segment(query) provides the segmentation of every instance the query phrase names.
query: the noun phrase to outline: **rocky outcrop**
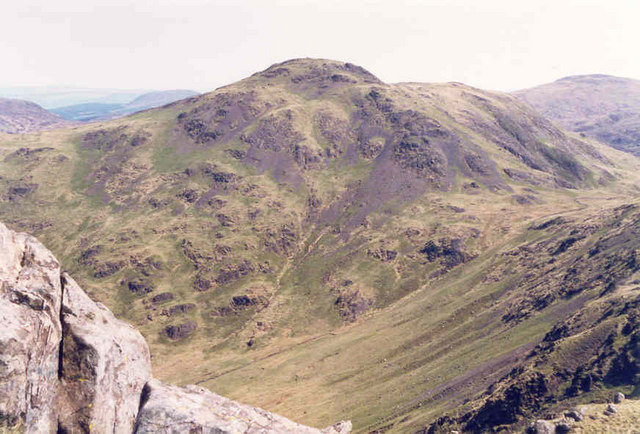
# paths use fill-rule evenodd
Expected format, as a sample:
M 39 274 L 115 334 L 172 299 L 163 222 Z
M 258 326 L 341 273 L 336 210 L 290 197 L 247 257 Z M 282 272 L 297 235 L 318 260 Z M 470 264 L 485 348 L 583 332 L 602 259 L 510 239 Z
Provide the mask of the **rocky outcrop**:
M 309 433 L 342 434 L 350 432 L 351 423 L 343 422 L 323 430 L 302 426 L 280 416 L 221 397 L 203 388 L 192 386 L 184 388 L 167 385 L 152 379 L 149 349 L 142 335 L 131 326 L 119 320 L 103 305 L 92 301 L 69 275 L 61 272 L 60 265 L 50 252 L 34 238 L 25 234 L 12 232 L 0 223 L 0 371 L 0 431 L 36 433 L 78 433 L 87 432 L 110 433 L 170 433 L 193 432 L 230 433 Z
M 150 356 L 149 349 L 142 335 L 132 327 L 116 319 L 106 307 L 98 303 L 94 303 L 65 272 L 62 276 L 63 288 L 63 304 L 61 317 L 63 332 L 60 356 L 60 394 L 57 407 L 64 408 L 59 417 L 59 428 L 66 432 L 90 431 L 92 427 L 103 427 L 110 432 L 132 432 L 135 423 L 143 387 L 151 379 Z
M 297 424 L 285 418 L 260 409 L 241 404 L 215 394 L 201 387 L 196 386 L 178 387 L 165 384 L 157 380 L 152 380 L 145 387 L 141 409 L 135 433 L 145 434 L 150 433 L 183 433 L 188 432 L 219 433 L 291 433 L 310 434 L 315 433 L 334 434 L 349 433 L 351 425 L 348 421 L 337 424 L 322 431 Z
M 548 421 L 544 420 L 538 420 L 533 423 L 531 431 L 535 434 L 555 434 L 555 428 L 554 424 Z
M 58 263 L 52 255 L 33 238 L 21 233 L 13 233 L 0 223 L 0 325 L 0 414 L 0 426 L 21 427 L 27 432 L 55 432 L 56 418 L 55 407 L 58 385 L 58 356 L 61 337 L 60 311 L 61 307 L 61 284 Z

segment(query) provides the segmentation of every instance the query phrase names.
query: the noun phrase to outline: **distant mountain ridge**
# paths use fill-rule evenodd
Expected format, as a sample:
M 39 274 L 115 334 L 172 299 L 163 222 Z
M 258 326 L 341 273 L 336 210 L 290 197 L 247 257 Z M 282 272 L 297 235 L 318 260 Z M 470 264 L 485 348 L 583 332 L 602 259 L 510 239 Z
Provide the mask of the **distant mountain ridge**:
M 82 122 L 86 122 L 97 119 L 110 113 L 115 110 L 122 108 L 122 104 L 91 103 L 85 103 L 53 109 L 53 112 L 66 119 L 71 119 Z
M 141 95 L 126 105 L 128 107 L 132 109 L 134 108 L 143 109 L 151 107 L 157 107 L 163 105 L 189 97 L 198 95 L 198 92 L 187 90 L 177 89 L 179 90 L 154 91 Z
M 60 116 L 50 112 L 32 102 L 14 99 L 0 98 L 0 132 L 14 134 L 40 130 L 50 128 L 68 126 L 72 124 Z
M 14 86 L 12 87 L 0 87 L 0 97 L 27 100 L 35 103 L 49 110 L 54 108 L 84 103 L 125 104 L 145 93 L 153 91 L 150 89 L 106 89 L 86 88 L 70 86 Z
M 55 108 L 51 110 L 65 119 L 84 122 L 95 120 L 106 120 L 113 119 L 144 110 L 161 106 L 186 98 L 197 95 L 197 92 L 189 90 L 168 90 L 166 91 L 156 91 L 145 93 L 136 97 L 128 103 L 120 104 L 94 103 L 85 103 Z
M 529 104 L 548 118 L 566 129 L 594 138 L 622 151 L 640 155 L 640 80 L 597 74 L 564 77 L 554 82 L 514 92 L 515 96 Z

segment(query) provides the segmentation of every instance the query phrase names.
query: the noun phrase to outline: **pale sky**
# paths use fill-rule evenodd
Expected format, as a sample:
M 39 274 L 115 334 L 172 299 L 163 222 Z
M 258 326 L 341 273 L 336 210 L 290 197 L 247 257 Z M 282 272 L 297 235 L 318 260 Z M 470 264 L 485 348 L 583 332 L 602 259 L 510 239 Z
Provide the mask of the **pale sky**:
M 640 79 L 640 0 L 392 0 L 384 1 L 348 0 L 230 0 L 0 0 L 0 86 L 37 85 L 66 85 L 103 88 L 186 88 L 205 91 L 239 80 L 274 63 L 297 57 L 319 57 L 352 62 L 361 65 L 386 82 L 415 81 L 429 82 L 458 81 L 486 89 L 513 90 L 551 81 L 567 75 L 601 73 Z

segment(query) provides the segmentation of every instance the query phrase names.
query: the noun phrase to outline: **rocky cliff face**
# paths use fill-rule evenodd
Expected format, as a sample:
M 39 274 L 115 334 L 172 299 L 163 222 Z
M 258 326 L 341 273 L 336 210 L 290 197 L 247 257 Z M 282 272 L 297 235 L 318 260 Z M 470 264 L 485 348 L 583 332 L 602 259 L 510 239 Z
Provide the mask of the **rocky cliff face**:
M 152 379 L 149 349 L 142 335 L 131 326 L 115 318 L 106 307 L 91 300 L 69 275 L 62 272 L 54 256 L 34 238 L 25 234 L 12 232 L 0 223 L 0 321 L 3 326 L 0 330 L 0 429 L 32 433 L 76 433 L 80 432 L 143 433 L 213 432 L 218 433 L 348 433 L 351 423 L 343 422 L 321 431 L 300 425 L 277 415 L 232 401 L 195 386 L 184 388 L 167 385 Z
M 0 318 L 3 326 L 0 331 L 0 422 L 11 427 L 23 425 L 30 432 L 48 432 L 54 429 L 56 420 L 54 408 L 58 389 L 59 351 L 62 333 L 60 316 L 62 297 L 62 287 L 58 263 L 53 256 L 34 239 L 25 235 L 10 232 L 3 225 L 0 229 L 0 273 L 1 277 L 0 304 Z

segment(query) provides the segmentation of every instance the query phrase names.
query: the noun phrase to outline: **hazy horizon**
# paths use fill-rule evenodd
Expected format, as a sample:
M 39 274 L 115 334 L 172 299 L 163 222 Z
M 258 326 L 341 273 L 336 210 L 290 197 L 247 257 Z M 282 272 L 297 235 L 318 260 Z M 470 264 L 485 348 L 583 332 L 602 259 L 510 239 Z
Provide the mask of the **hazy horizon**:
M 640 35 L 640 29 L 633 23 L 640 14 L 640 4 L 625 0 L 604 1 L 524 2 L 493 0 L 478 2 L 467 0 L 407 1 L 286 1 L 120 0 L 64 0 L 53 2 L 27 0 L 4 5 L 5 12 L 0 19 L 0 43 L 4 66 L 0 81 L 0 88 L 46 86 L 128 90 L 151 89 L 190 89 L 205 92 L 241 79 L 276 63 L 293 58 L 308 57 L 348 61 L 362 66 L 386 82 L 438 82 L 457 81 L 481 88 L 508 91 L 534 86 L 572 75 L 603 74 L 640 79 L 640 61 L 629 54 Z

